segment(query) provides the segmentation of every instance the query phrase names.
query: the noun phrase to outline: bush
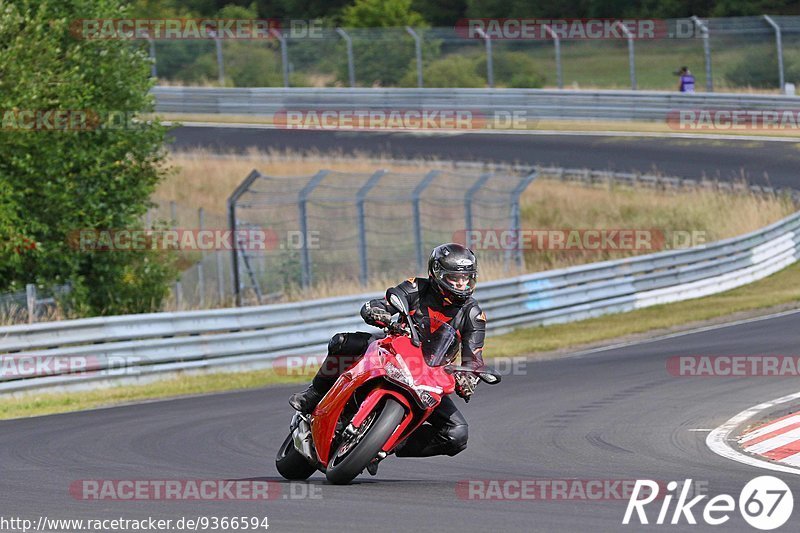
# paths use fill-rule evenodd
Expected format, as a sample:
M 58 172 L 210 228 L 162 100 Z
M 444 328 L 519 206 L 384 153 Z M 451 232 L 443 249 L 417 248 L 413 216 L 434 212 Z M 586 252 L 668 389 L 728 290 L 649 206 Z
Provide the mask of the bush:
M 524 52 L 514 51 L 493 52 L 493 68 L 495 85 L 519 88 L 540 88 L 544 86 L 546 80 L 545 76 L 541 73 L 535 60 Z M 484 53 L 478 58 L 475 71 L 485 77 L 487 70 L 487 60 Z
M 166 128 L 156 121 L 131 122 L 121 127 L 98 127 L 89 130 L 4 128 L 0 135 L 0 233 L 22 240 L 28 246 L 6 246 L 0 253 L 0 291 L 20 290 L 28 282 L 44 287 L 69 283 L 73 285 L 75 305 L 83 314 L 119 313 L 157 310 L 166 292 L 166 282 L 176 276 L 169 258 L 153 253 L 84 253 L 72 246 L 68 237 L 79 229 L 140 229 L 141 218 L 149 206 L 149 197 L 165 172 L 163 144 Z M 81 18 L 124 18 L 125 12 L 116 0 L 21 0 L 11 3 L 0 1 L 0 110 L 76 111 L 89 109 L 94 117 L 107 118 L 112 113 L 130 118 L 152 111 L 150 64 L 146 51 L 131 42 L 109 39 L 85 40 L 70 32 L 72 22 Z
M 486 86 L 485 78 L 477 74 L 475 68 L 475 60 L 466 56 L 452 55 L 434 61 L 425 66 L 423 70 L 424 87 L 463 88 L 478 88 Z M 412 64 L 399 83 L 404 86 L 417 86 L 417 75 L 416 66 Z
M 777 54 L 774 48 L 761 47 L 757 49 L 752 49 L 741 59 L 726 71 L 725 76 L 728 83 L 737 87 L 774 88 L 779 87 L 779 79 Z M 800 62 L 796 56 L 784 50 L 785 81 L 791 82 L 800 80 Z

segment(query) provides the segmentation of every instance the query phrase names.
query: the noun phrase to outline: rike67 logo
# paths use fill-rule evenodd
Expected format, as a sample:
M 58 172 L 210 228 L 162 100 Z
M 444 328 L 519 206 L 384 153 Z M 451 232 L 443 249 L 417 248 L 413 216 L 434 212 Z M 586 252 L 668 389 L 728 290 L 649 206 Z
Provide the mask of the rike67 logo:
M 679 490 L 679 483 L 673 480 L 666 485 L 667 493 L 663 495 L 659 494 L 659 483 L 651 480 L 637 480 L 627 506 L 622 523 L 627 525 L 632 523 L 649 524 L 652 516 L 648 517 L 645 507 L 662 496 L 662 500 L 655 524 L 678 524 L 684 522 L 693 525 L 698 523 L 694 513 L 700 514 L 703 521 L 709 525 L 721 525 L 726 523 L 736 509 L 737 502 L 732 495 L 720 494 L 709 499 L 703 506 L 699 504 L 708 496 L 704 494 L 688 499 L 693 480 L 687 479 Z M 749 481 L 738 496 L 738 509 L 744 520 L 751 526 L 760 530 L 770 530 L 775 529 L 786 523 L 792 514 L 793 506 L 793 495 L 787 484 L 774 476 L 760 476 Z M 678 498 L 670 517 L 670 508 L 675 495 Z

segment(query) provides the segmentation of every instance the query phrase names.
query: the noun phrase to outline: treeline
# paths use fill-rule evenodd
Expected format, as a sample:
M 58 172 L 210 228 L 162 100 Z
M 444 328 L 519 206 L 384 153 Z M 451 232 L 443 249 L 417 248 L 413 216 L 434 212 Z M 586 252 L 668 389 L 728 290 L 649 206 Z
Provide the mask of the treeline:
M 227 6 L 237 6 L 256 13 L 259 18 L 296 19 L 323 19 L 327 25 L 338 25 L 354 27 L 384 27 L 413 22 L 428 26 L 452 26 L 461 18 L 505 17 L 514 18 L 606 18 L 616 17 L 637 18 L 677 18 L 693 16 L 713 17 L 754 16 L 765 14 L 800 15 L 800 4 L 795 0 L 518 0 L 235 0 L 129 0 L 135 14 L 152 18 L 176 16 L 216 16 Z

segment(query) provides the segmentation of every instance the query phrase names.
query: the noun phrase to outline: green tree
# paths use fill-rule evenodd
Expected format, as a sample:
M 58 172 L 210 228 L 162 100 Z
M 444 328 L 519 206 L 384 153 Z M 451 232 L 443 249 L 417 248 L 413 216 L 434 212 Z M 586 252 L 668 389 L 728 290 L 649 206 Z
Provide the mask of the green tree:
M 152 111 L 150 64 L 146 52 L 140 44 L 118 39 L 85 39 L 76 20 L 127 16 L 117 0 L 0 0 L 0 110 L 4 111 L 5 126 L 0 132 L 0 185 L 4 193 L 0 232 L 32 239 L 37 245 L 13 261 L 2 255 L 0 290 L 18 290 L 27 283 L 46 285 L 72 283 L 76 308 L 87 314 L 135 312 L 157 310 L 168 289 L 167 282 L 176 276 L 168 256 L 153 253 L 137 252 L 121 253 L 81 251 L 70 236 L 82 229 L 139 229 L 153 190 L 165 173 L 163 144 L 166 128 L 156 120 L 144 120 L 140 114 Z M 22 112 L 39 112 L 56 111 L 75 114 L 86 110 L 99 121 L 90 128 L 68 128 L 49 126 L 50 131 L 29 128 L 19 121 Z
M 342 15 L 342 25 L 346 27 L 358 27 L 362 28 L 379 27 L 400 27 L 407 26 L 418 27 L 425 26 L 426 22 L 420 14 L 412 10 L 411 6 L 412 0 L 356 0 L 353 4 L 344 8 Z

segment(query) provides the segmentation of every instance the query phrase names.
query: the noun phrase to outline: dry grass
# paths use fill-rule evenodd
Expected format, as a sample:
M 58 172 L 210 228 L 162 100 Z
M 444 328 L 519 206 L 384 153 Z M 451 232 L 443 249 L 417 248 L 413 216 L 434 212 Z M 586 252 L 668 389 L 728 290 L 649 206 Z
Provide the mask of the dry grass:
M 709 241 L 730 237 L 760 228 L 792 213 L 795 209 L 789 200 L 752 194 L 725 194 L 707 190 L 661 190 L 615 186 L 588 186 L 542 179 L 530 186 L 521 198 L 522 227 L 532 229 L 656 229 L 666 234 L 668 244 L 675 231 L 699 232 Z M 173 153 L 174 173 L 160 186 L 155 196 L 156 201 L 174 200 L 193 209 L 202 206 L 210 214 L 224 220 L 227 196 L 253 168 L 272 176 L 312 176 L 321 168 L 351 172 L 372 173 L 378 168 L 409 172 L 427 172 L 432 162 L 421 160 L 407 164 L 361 157 L 306 155 L 254 151 L 240 156 L 217 156 L 201 151 Z M 520 274 L 627 256 L 643 251 L 611 252 L 578 252 L 526 251 L 524 272 L 506 267 L 499 261 L 482 261 L 481 282 Z M 367 286 L 359 285 L 358 281 L 344 275 L 316 283 L 310 290 L 288 285 L 281 301 L 295 301 L 315 297 L 328 297 L 365 292 L 381 291 L 397 282 L 397 274 L 372 276 Z

